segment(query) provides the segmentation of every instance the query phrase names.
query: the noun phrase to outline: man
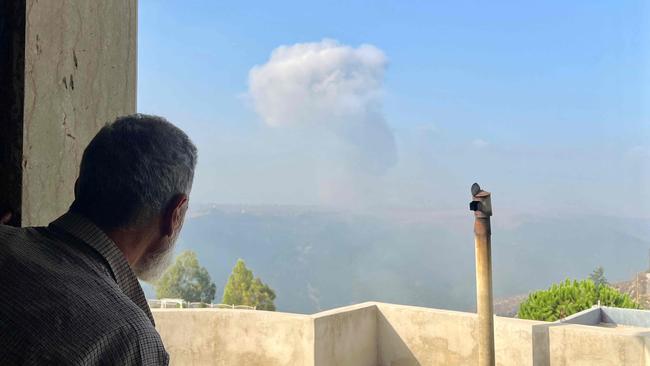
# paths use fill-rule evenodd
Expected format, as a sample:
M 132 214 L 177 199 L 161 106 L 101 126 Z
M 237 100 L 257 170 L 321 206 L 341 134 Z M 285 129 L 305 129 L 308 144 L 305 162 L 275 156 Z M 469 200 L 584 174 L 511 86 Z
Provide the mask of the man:
M 46 227 L 18 228 L 0 225 L 0 364 L 133 365 L 166 365 L 169 358 L 155 329 L 153 318 L 137 278 L 147 281 L 155 280 L 166 267 L 171 258 L 174 244 L 183 224 L 197 158 L 196 148 L 185 133 L 162 118 L 138 114 L 124 117 L 104 126 L 85 149 L 75 187 L 75 199 L 69 211 Z

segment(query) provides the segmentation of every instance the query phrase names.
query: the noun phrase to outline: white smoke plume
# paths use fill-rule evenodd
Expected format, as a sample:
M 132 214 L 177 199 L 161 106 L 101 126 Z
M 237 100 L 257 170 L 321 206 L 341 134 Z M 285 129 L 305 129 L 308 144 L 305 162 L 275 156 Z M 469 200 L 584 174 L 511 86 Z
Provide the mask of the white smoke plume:
M 347 153 L 355 169 L 375 174 L 383 173 L 396 162 L 395 138 L 386 123 L 382 113 L 382 88 L 387 59 L 381 50 L 371 45 L 362 45 L 356 48 L 341 44 L 334 40 L 326 39 L 320 42 L 295 44 L 276 48 L 266 63 L 252 68 L 249 73 L 249 95 L 257 112 L 268 126 L 279 127 L 298 126 L 331 131 L 351 147 Z

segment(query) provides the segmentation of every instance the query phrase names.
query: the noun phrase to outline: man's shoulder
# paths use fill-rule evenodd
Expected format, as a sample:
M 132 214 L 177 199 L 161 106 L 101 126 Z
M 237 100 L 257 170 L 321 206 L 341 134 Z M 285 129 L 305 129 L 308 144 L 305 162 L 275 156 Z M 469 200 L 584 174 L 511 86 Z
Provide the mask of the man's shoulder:
M 0 278 L 4 278 L 0 285 L 0 343 L 5 348 L 0 353 L 8 357 L 15 357 L 16 363 L 49 364 L 58 360 L 68 364 L 97 364 L 96 360 L 112 360 L 107 364 L 165 364 L 166 353 L 159 336 L 145 311 L 122 291 L 105 259 L 91 247 L 49 228 L 14 228 L 0 225 Z M 17 362 L 33 355 L 43 355 L 32 362 Z
M 0 243 L 9 243 L 17 241 L 34 240 L 34 234 L 38 232 L 39 229 L 45 229 L 41 227 L 17 227 L 6 225 L 0 224 Z
M 12 232 L 16 230 L 20 230 L 20 228 L 15 227 L 7 225 L 1 224 L 0 225 L 0 235 L 5 234 L 3 233 L 8 233 Z
M 35 254 L 39 256 L 47 255 L 51 256 L 67 254 L 61 252 L 60 248 L 62 241 L 58 238 L 46 227 L 16 227 L 4 225 L 0 225 L 0 260 L 10 258 L 17 259 L 23 257 L 27 259 L 33 258 Z
M 87 332 L 94 328 L 101 328 L 104 332 L 127 324 L 143 331 L 154 329 L 148 317 L 143 310 L 124 294 L 108 273 L 94 272 L 72 266 L 59 266 L 48 263 L 43 264 L 44 268 L 31 268 L 23 262 L 18 261 L 3 266 L 0 262 L 0 273 L 5 280 L 0 286 L 0 292 L 4 300 L 0 305 L 0 319 L 16 328 L 25 328 L 40 329 L 58 336 L 80 330 Z M 39 262 L 31 262 L 32 266 L 39 266 Z
M 42 329 L 37 333 L 25 334 L 24 329 L 20 332 L 12 332 L 0 331 L 0 340 L 4 346 L 0 350 L 0 358 L 13 364 L 59 364 L 82 365 L 96 364 L 125 365 L 167 365 L 169 357 L 157 332 L 145 316 L 139 319 L 119 320 L 110 316 L 103 316 L 91 319 L 86 319 L 82 316 L 67 324 L 60 324 L 66 330 L 52 333 Z M 115 312 L 105 311 L 105 315 Z
M 94 328 L 106 332 L 128 325 L 144 332 L 155 330 L 145 312 L 132 301 L 119 287 L 103 259 L 87 247 L 69 244 L 53 235 L 45 228 L 10 228 L 2 226 L 0 230 L 0 278 L 4 278 L 0 286 L 0 296 L 3 300 L 0 304 L 0 322 L 17 330 L 30 329 L 41 333 L 46 337 L 74 337 L 75 331 L 91 336 Z
M 99 321 L 92 325 L 91 335 L 85 342 L 85 347 L 89 349 L 88 358 L 105 361 L 111 360 L 110 364 L 162 365 L 168 357 L 159 334 L 146 316 L 137 307 L 125 306 L 112 311 L 107 308 Z M 76 344 L 83 344 L 83 340 Z
M 90 294 L 100 291 L 106 291 L 106 287 L 117 288 L 108 268 L 97 254 L 93 253 L 91 249 L 64 241 L 45 227 L 16 228 L 0 225 L 0 277 L 4 278 L 0 286 L 0 294 L 6 299 L 0 304 L 0 308 L 14 302 L 30 302 L 37 301 L 63 304 L 72 301 L 83 301 L 84 292 Z
M 5 345 L 4 351 L 21 357 L 30 356 L 23 353 L 27 352 L 38 358 L 26 363 L 31 364 L 53 363 L 82 364 L 165 365 L 167 355 L 158 333 L 145 313 L 116 287 L 108 286 L 103 282 L 76 284 L 65 280 L 60 287 L 49 284 L 39 289 L 44 297 L 28 302 L 6 306 L 0 305 L 0 343 Z M 10 336 L 11 340 L 1 340 L 5 336 Z

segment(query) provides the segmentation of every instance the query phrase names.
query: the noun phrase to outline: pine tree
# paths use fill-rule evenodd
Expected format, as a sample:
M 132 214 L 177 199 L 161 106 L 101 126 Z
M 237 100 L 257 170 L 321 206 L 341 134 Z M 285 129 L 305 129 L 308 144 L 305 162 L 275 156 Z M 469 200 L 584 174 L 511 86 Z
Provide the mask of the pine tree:
M 224 289 L 222 303 L 234 305 L 243 305 L 257 307 L 255 309 L 275 311 L 274 299 L 276 298 L 275 292 L 267 285 L 262 282 L 260 278 L 254 278 L 253 272 L 247 268 L 243 260 L 239 259 L 234 267 L 232 272 Z
M 604 269 L 602 266 L 598 266 L 590 275 L 589 278 L 593 281 L 597 288 L 601 285 L 608 285 L 608 281 L 604 275 Z
M 156 285 L 156 294 L 158 298 L 180 298 L 189 302 L 200 302 L 209 303 L 213 301 L 216 291 L 216 286 L 211 280 L 209 273 L 205 268 L 200 266 L 195 252 L 191 251 L 184 251 L 176 259 L 174 264 L 166 271 Z
M 635 302 L 626 294 L 621 293 L 617 290 L 605 284 L 598 286 L 590 279 L 579 281 L 566 279 L 564 282 L 552 285 L 549 289 L 538 291 L 533 293 L 520 305 L 517 317 L 527 319 L 549 321 L 555 321 L 589 308 L 597 304 L 600 300 L 600 305 L 627 308 L 639 308 L 639 305 Z

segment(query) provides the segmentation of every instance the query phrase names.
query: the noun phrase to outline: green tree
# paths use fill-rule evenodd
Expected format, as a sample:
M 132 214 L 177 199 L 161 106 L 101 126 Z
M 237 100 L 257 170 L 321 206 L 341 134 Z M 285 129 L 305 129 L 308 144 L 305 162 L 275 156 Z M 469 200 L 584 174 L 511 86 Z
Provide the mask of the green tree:
M 257 309 L 274 311 L 276 309 L 273 301 L 276 297 L 275 292 L 267 285 L 262 282 L 260 278 L 254 278 L 253 272 L 247 268 L 243 260 L 239 259 L 234 267 L 226 285 L 223 294 L 222 303 L 227 304 L 253 306 Z
M 626 294 L 621 293 L 616 289 L 605 284 L 598 286 L 590 279 L 579 281 L 566 279 L 564 282 L 552 285 L 549 289 L 535 292 L 531 294 L 520 306 L 517 316 L 523 319 L 527 319 L 549 321 L 555 321 L 589 308 L 597 304 L 600 300 L 600 305 L 625 308 L 639 308 L 639 305 L 636 303 Z
M 589 280 L 590 278 L 598 288 L 601 285 L 607 285 L 609 284 L 605 276 L 604 275 L 604 269 L 602 266 L 598 266 L 589 276 Z
M 156 294 L 158 298 L 180 298 L 190 302 L 199 302 L 210 303 L 214 299 L 216 291 L 216 286 L 211 280 L 209 273 L 205 268 L 200 266 L 195 252 L 191 251 L 183 251 L 176 259 L 173 265 L 167 270 L 156 284 Z

